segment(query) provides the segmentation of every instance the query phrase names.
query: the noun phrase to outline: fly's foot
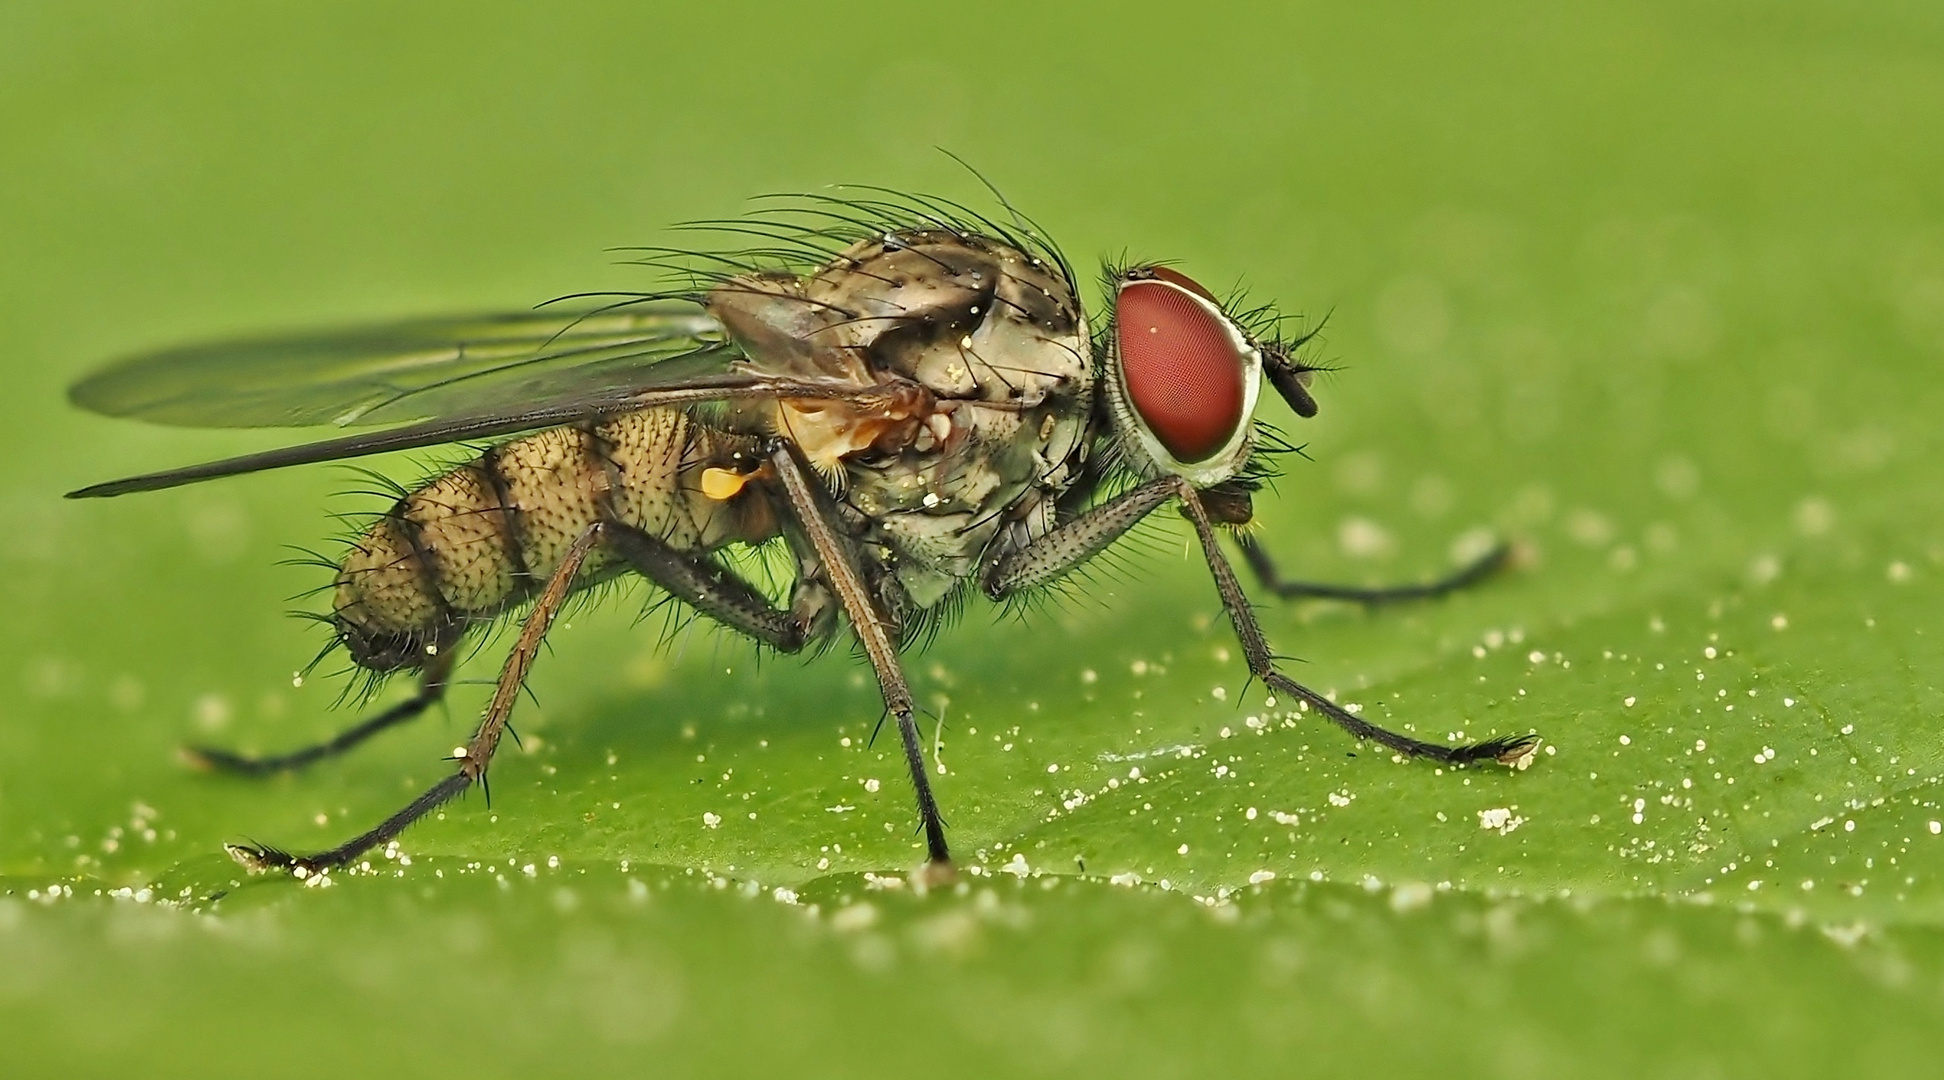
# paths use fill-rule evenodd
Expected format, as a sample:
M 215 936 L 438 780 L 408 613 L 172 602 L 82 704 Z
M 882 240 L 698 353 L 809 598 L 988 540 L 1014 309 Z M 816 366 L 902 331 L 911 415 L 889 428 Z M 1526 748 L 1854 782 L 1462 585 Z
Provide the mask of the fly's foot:
M 215 772 L 221 767 L 216 760 L 223 753 L 207 748 L 192 746 L 177 747 L 176 756 L 183 765 L 201 772 Z
M 955 865 L 948 860 L 929 860 L 910 871 L 908 880 L 914 892 L 921 895 L 932 889 L 948 887 L 956 883 L 958 876 Z
M 236 862 L 252 873 L 263 873 L 277 871 L 286 871 L 300 880 L 320 875 L 320 869 L 307 860 L 270 846 L 251 844 L 225 844 L 225 850 Z
M 190 745 L 178 748 L 178 757 L 188 766 L 202 772 L 252 776 L 263 776 L 295 768 L 297 763 L 280 759 L 251 757 L 215 748 Z
M 1519 771 L 1527 770 L 1536 758 L 1542 739 L 1536 733 L 1523 736 L 1507 737 L 1479 744 L 1477 748 L 1482 751 L 1481 758 L 1487 754 L 1499 763 Z
M 1521 771 L 1530 766 L 1543 740 L 1537 733 L 1524 735 L 1504 736 L 1478 742 L 1448 747 L 1437 744 L 1418 744 L 1434 752 L 1423 754 L 1451 764 L 1467 764 L 1491 760 Z
M 271 847 L 251 844 L 232 844 L 225 844 L 225 850 L 237 863 L 252 873 L 291 868 L 295 861 L 288 853 Z

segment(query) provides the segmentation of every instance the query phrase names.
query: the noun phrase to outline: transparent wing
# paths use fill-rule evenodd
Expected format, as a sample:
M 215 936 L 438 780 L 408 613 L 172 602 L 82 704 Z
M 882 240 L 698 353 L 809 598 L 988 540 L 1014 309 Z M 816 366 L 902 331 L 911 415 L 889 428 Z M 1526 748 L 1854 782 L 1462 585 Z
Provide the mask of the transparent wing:
M 98 413 L 179 425 L 242 426 L 383 425 L 387 427 L 96 484 L 69 493 L 70 498 L 95 498 L 168 488 L 220 477 L 475 439 L 488 439 L 646 408 L 765 398 L 845 399 L 869 408 L 899 393 L 898 388 L 833 378 L 758 370 L 718 321 L 695 307 L 664 306 L 575 313 L 553 312 L 457 319 L 427 319 L 369 328 L 258 339 L 167 350 L 119 361 L 76 384 L 69 393 L 75 404 Z
M 131 357 L 94 372 L 69 389 L 73 404 L 100 414 L 182 426 L 243 427 L 392 424 L 449 417 L 544 412 L 553 404 L 612 398 L 652 387 L 690 384 L 727 373 L 740 354 L 715 319 L 694 306 L 661 302 L 614 309 L 549 310 L 507 315 L 421 319 L 376 326 L 178 347 Z

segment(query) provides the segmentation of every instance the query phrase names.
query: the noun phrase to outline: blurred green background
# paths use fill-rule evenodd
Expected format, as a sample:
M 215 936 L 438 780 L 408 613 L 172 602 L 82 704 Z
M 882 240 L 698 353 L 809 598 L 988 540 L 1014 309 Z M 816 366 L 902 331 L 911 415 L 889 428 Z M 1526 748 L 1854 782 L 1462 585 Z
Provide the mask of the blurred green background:
M 1704 1077 L 1915 1073 L 1944 1046 L 1944 892 L 1939 599 L 1943 599 L 1944 9 L 1921 3 L 1492 4 L 958 5 L 5 4 L 0 15 L 0 317 L 7 338 L 0 475 L 0 1060 L 10 1075 L 750 1075 L 1210 1075 L 1219 1069 L 1361 1075 Z M 187 339 L 423 313 L 521 307 L 566 292 L 642 285 L 605 247 L 665 241 L 671 221 L 736 214 L 750 195 L 859 181 L 983 199 L 939 145 L 975 162 L 1076 257 L 1160 258 L 1330 323 L 1319 419 L 1286 424 L 1309 450 L 1259 507 L 1266 544 L 1302 574 L 1363 582 L 1430 575 L 1483 529 L 1527 544 L 1528 565 L 1467 596 L 1374 614 L 1322 603 L 1264 608 L 1267 631 L 1304 679 L 1423 734 L 1541 731 L 1550 748 L 1527 773 L 1400 764 L 1266 705 L 1245 677 L 1204 571 L 1165 522 L 1126 574 L 1025 625 L 975 613 L 910 664 L 922 699 L 943 718 L 939 789 L 968 867 L 961 889 L 913 897 L 909 793 L 890 744 L 866 745 L 877 697 L 851 658 L 767 661 L 718 634 L 634 624 L 639 594 L 562 626 L 493 787 L 405 836 L 409 858 L 317 888 L 241 877 L 219 846 L 241 837 L 312 847 L 364 828 L 430 781 L 484 693 L 312 774 L 255 784 L 189 773 L 172 756 L 185 739 L 282 748 L 347 724 L 333 679 L 291 680 L 320 642 L 282 609 L 318 575 L 276 560 L 333 532 L 347 476 L 319 468 L 87 505 L 57 497 L 80 483 L 275 444 L 279 433 L 166 431 L 74 413 L 63 387 L 106 357 Z

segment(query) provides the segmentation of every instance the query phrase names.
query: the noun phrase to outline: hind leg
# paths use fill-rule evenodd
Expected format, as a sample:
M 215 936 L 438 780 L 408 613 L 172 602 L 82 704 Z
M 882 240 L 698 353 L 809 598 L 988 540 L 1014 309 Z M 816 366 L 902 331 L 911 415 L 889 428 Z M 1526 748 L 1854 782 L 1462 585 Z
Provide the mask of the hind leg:
M 455 755 L 459 768 L 375 828 L 332 849 L 301 857 L 267 846 L 236 844 L 226 846 L 233 858 L 250 870 L 288 869 L 300 877 L 348 864 L 365 852 L 392 839 L 429 812 L 478 783 L 484 788 L 489 764 L 507 728 L 507 722 L 551 624 L 572 591 L 575 579 L 589 552 L 601 538 L 603 525 L 597 523 L 584 530 L 567 550 L 525 620 L 505 662 L 493 696 L 470 742 Z
M 280 754 L 259 756 L 241 754 L 217 748 L 194 746 L 183 747 L 183 754 L 194 765 L 212 770 L 254 776 L 295 770 L 346 752 L 380 732 L 415 718 L 443 699 L 453 665 L 454 650 L 446 649 L 437 654 L 422 670 L 418 689 L 413 696 L 325 741 Z

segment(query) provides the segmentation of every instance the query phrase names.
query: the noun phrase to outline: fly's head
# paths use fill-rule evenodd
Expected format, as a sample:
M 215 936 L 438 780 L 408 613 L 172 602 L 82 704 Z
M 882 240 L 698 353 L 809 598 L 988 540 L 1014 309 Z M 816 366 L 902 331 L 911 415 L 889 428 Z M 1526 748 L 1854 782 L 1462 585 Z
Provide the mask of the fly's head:
M 1294 357 L 1300 343 L 1258 338 L 1199 283 L 1168 267 L 1147 264 L 1112 273 L 1108 283 L 1113 292 L 1113 315 L 1103 339 L 1105 399 L 1114 432 L 1126 461 L 1145 476 L 1176 475 L 1202 489 L 1225 488 L 1247 467 L 1254 442 L 1253 415 L 1263 375 L 1298 415 L 1309 418 L 1318 411 L 1308 389 L 1312 368 Z

